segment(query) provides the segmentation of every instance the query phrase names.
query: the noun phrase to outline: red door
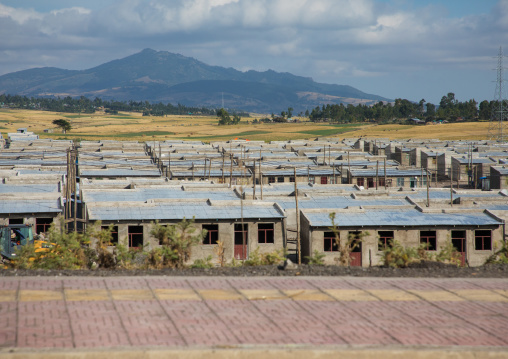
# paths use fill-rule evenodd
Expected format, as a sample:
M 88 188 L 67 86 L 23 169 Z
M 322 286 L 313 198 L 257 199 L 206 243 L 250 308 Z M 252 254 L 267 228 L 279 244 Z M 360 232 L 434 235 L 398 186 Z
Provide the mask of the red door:
M 361 241 L 358 241 L 357 244 L 353 249 L 350 255 L 351 260 L 350 265 L 351 266 L 362 266 L 362 250 Z
M 235 224 L 235 233 L 234 256 L 235 260 L 243 260 L 247 258 L 247 241 L 248 235 L 247 228 L 247 224 L 244 224 L 243 227 L 244 230 L 242 231 L 242 224 Z
M 324 176 L 322 177 L 321 178 L 321 184 L 328 184 L 328 178 Z
M 246 244 L 244 247 L 241 243 L 240 245 L 235 244 L 234 249 L 234 258 L 237 260 L 243 260 L 247 258 L 247 248 Z

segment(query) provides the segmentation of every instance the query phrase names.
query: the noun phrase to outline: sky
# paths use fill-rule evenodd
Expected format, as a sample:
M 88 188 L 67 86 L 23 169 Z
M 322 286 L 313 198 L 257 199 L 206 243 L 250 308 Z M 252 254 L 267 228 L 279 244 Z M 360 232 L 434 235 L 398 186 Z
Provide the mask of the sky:
M 423 99 L 434 104 L 451 91 L 460 102 L 474 99 L 479 102 L 496 98 L 497 56 L 501 46 L 508 55 L 508 0 L 86 0 L 0 0 L 0 75 L 30 68 L 47 66 L 75 70 L 88 69 L 109 61 L 125 57 L 147 48 L 176 53 L 195 58 L 207 64 L 234 68 L 241 71 L 249 70 L 286 72 L 312 78 L 319 82 L 353 86 L 362 91 L 393 99 L 402 98 L 417 102 Z

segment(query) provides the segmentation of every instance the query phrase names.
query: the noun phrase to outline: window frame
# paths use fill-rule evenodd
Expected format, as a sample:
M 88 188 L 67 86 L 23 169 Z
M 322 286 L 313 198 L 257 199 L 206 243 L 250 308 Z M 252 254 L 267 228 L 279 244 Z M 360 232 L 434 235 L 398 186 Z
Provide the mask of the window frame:
M 258 244 L 274 244 L 275 242 L 275 234 L 274 236 L 275 228 L 275 224 L 273 223 L 258 223 L 257 234 L 258 232 Z M 260 226 L 271 226 L 271 228 L 260 228 Z M 261 241 L 262 237 L 265 240 Z
M 334 232 L 324 232 L 323 235 L 323 252 L 330 253 L 334 252 L 338 252 L 339 250 Z
M 219 225 L 217 224 L 203 224 L 202 226 L 202 230 L 207 230 L 207 233 L 202 242 L 203 245 L 216 245 L 219 239 Z M 207 227 L 209 228 L 204 228 Z
M 480 251 L 491 251 L 492 249 L 492 230 L 484 230 L 478 229 L 480 230 L 475 230 L 475 250 Z M 488 248 L 485 248 L 485 240 L 488 239 Z M 478 248 L 478 241 L 481 240 L 481 248 Z M 484 235 L 487 233 L 488 231 L 488 235 Z M 482 235 L 479 234 L 484 234 Z
M 437 231 L 435 230 L 420 230 L 420 237 L 419 235 L 420 244 L 425 243 L 429 244 L 428 245 L 426 249 L 428 251 L 437 251 Z M 430 233 L 432 232 L 434 233 L 433 237 L 432 235 L 422 235 L 425 233 Z M 434 239 L 434 245 L 432 249 L 432 244 L 431 239 Z M 422 240 L 426 239 L 425 240 L 425 241 Z
M 395 236 L 395 231 L 378 231 L 378 238 L 379 236 L 378 245 L 378 251 L 383 251 L 388 248 L 393 248 L 393 243 L 395 239 L 394 234 Z M 388 233 L 392 233 L 389 236 Z

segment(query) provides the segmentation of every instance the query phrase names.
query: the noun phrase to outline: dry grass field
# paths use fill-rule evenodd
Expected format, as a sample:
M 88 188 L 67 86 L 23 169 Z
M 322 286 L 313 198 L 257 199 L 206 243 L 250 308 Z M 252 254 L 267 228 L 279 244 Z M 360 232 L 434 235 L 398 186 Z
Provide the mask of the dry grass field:
M 103 113 L 87 114 L 82 115 L 41 111 L 0 109 L 0 132 L 5 137 L 8 132 L 15 132 L 19 128 L 25 127 L 42 138 L 96 140 L 102 139 L 121 140 L 135 140 L 140 141 L 177 139 L 184 140 L 199 140 L 207 142 L 238 138 L 263 141 L 302 139 L 313 139 L 319 137 L 364 137 L 397 139 L 424 138 L 459 140 L 487 139 L 488 123 L 466 123 L 418 126 L 394 125 L 364 125 L 358 124 L 344 125 L 317 124 L 306 122 L 279 124 L 252 124 L 251 121 L 262 116 L 254 116 L 250 118 L 243 118 L 240 124 L 235 126 L 218 126 L 216 117 L 188 116 L 144 117 L 139 113 L 123 113 L 116 115 L 108 115 Z M 71 123 L 73 129 L 66 134 L 62 134 L 60 129 L 51 123 L 56 119 L 65 119 Z M 53 129 L 54 133 L 44 133 L 44 129 Z

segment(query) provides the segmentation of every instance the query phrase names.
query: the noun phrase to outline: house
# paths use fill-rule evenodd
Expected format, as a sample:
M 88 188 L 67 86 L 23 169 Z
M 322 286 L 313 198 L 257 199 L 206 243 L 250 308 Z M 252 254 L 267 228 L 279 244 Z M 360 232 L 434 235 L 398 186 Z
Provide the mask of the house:
M 245 259 L 252 251 L 257 250 L 261 253 L 267 253 L 282 249 L 286 246 L 283 226 L 284 216 L 280 208 L 273 202 L 242 201 L 238 199 L 233 201 L 190 199 L 181 199 L 177 201 L 171 200 L 152 200 L 144 202 L 86 202 L 88 221 L 92 222 L 101 221 L 103 226 L 113 225 L 113 236 L 118 242 L 130 248 L 143 248 L 149 250 L 161 245 L 150 233 L 156 220 L 163 225 L 173 225 L 185 219 L 194 219 L 194 228 L 198 233 L 205 229 L 207 233 L 202 243 L 197 245 L 193 248 L 190 263 L 197 259 L 207 259 L 210 255 L 215 262 L 218 257 L 214 250 L 219 240 L 223 242 L 225 250 L 225 257 L 228 262 L 234 259 Z
M 427 171 L 422 168 L 420 169 L 416 169 L 400 170 L 396 168 L 386 168 L 386 174 L 383 165 L 376 169 L 352 169 L 348 171 L 348 179 L 349 183 L 354 184 L 365 189 L 386 187 L 389 188 L 393 187 L 408 188 L 412 188 L 423 187 L 427 185 Z
M 385 206 L 376 208 L 365 208 L 359 207 L 340 210 L 321 209 L 311 210 L 302 210 L 300 217 L 301 229 L 302 257 L 309 256 L 316 252 L 325 255 L 324 260 L 326 264 L 335 264 L 339 254 L 330 217 L 330 213 L 335 213 L 336 230 L 342 240 L 353 239 L 357 244 L 351 255 L 352 261 L 351 266 L 359 266 L 382 265 L 382 250 L 396 241 L 405 246 L 417 247 L 422 243 L 426 245 L 429 252 L 436 253 L 450 243 L 460 252 L 464 264 L 475 266 L 482 265 L 488 257 L 494 253 L 496 247 L 500 246 L 504 238 L 504 221 L 488 211 L 466 211 L 440 210 L 432 211 L 424 210 L 420 207 L 393 207 Z

